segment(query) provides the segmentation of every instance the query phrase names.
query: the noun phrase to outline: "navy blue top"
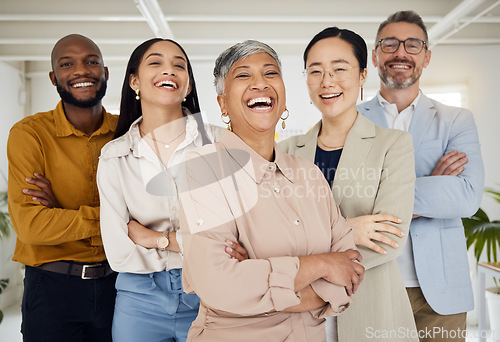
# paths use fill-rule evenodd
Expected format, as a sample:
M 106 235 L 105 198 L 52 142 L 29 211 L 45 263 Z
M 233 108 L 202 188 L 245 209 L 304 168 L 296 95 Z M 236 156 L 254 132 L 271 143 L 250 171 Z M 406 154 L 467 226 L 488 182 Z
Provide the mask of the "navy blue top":
M 320 169 L 324 175 L 331 187 L 334 180 L 335 174 L 343 149 L 339 149 L 330 151 L 326 151 L 317 146 L 316 151 L 314 162 Z

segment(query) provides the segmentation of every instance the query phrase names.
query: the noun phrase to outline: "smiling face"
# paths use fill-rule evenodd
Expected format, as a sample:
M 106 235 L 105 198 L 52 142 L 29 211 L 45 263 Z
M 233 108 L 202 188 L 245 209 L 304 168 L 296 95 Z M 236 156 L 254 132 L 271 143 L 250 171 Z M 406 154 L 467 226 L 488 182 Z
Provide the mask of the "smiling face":
M 234 133 L 238 135 L 243 141 L 253 140 L 257 137 L 264 135 L 274 136 L 275 126 L 285 109 L 286 100 L 285 89 L 281 74 L 281 70 L 275 59 L 265 52 L 253 54 L 234 63 L 230 68 L 224 83 L 225 94 L 217 97 L 222 113 L 228 113 L 231 120 L 231 125 Z
M 317 83 L 312 84 L 308 82 L 308 89 L 310 98 L 313 103 L 321 112 L 324 118 L 331 118 L 348 113 L 356 113 L 356 102 L 360 88 L 364 84 L 366 77 L 366 69 L 360 72 L 358 63 L 352 47 L 348 42 L 336 37 L 332 37 L 323 39 L 314 44 L 309 51 L 306 62 L 306 70 L 324 69 L 324 77 Z M 332 77 L 330 74 L 343 75 L 340 77 L 336 76 Z
M 141 103 L 144 112 L 144 107 L 153 106 L 158 106 L 162 107 L 169 106 L 180 107 L 183 100 L 189 93 L 191 89 L 186 58 L 180 48 L 171 42 L 165 41 L 161 41 L 153 44 L 146 52 L 143 57 L 138 69 L 137 75 L 130 75 L 130 86 L 134 91 L 139 88 Z
M 378 45 L 372 52 L 372 59 L 374 66 L 378 68 L 379 76 L 382 82 L 387 88 L 396 89 L 404 89 L 414 86 L 418 89 L 418 81 L 421 75 L 423 68 L 427 67 L 430 61 L 431 52 L 424 47 L 420 53 L 415 55 L 409 54 L 405 51 L 403 44 L 401 44 L 395 53 L 384 53 Z M 395 38 L 402 41 L 409 38 L 413 38 L 425 41 L 425 34 L 419 25 L 403 22 L 389 24 L 382 29 L 377 37 L 377 41 L 386 38 Z
M 78 107 L 87 108 L 99 105 L 101 100 L 105 94 L 108 75 L 108 70 L 103 64 L 101 53 L 98 48 L 92 41 L 85 37 L 77 35 L 70 35 L 60 40 L 55 46 L 52 53 L 52 66 L 53 70 L 48 74 L 51 80 L 64 102 Z

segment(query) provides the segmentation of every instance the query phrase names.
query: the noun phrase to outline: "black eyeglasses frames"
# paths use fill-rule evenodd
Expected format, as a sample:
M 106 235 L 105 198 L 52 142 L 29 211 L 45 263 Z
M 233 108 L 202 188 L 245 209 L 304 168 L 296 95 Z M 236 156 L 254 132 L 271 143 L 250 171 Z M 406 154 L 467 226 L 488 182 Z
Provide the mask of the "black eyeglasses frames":
M 383 38 L 376 43 L 381 47 L 382 52 L 387 53 L 392 53 L 396 52 L 399 48 L 400 44 L 403 44 L 404 48 L 407 53 L 415 55 L 420 53 L 426 44 L 426 42 L 419 39 L 413 38 L 409 38 L 405 40 L 401 40 L 394 38 Z

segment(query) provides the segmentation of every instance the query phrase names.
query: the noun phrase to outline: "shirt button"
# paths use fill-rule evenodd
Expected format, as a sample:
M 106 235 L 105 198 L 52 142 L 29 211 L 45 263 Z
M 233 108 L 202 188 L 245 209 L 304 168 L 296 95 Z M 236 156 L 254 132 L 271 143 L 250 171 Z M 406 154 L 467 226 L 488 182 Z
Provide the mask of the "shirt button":
M 299 226 L 300 225 L 300 221 L 301 220 L 297 219 L 292 223 L 296 226 Z
M 270 164 L 268 167 L 269 170 L 275 170 L 276 166 L 274 164 Z
M 198 227 L 199 226 L 203 225 L 204 221 L 203 219 L 198 219 L 197 222 Z
M 274 190 L 275 193 L 279 194 L 281 190 L 279 189 L 281 188 L 275 187 Z

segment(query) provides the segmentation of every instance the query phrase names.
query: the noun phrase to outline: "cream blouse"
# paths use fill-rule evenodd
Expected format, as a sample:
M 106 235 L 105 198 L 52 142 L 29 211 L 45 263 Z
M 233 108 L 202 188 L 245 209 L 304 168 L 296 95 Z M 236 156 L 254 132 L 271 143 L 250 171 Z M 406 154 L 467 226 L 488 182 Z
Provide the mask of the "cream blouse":
M 128 236 L 128 223 L 132 218 L 144 226 L 156 231 L 175 232 L 179 229 L 177 186 L 185 176 L 183 167 L 186 152 L 202 145 L 202 138 L 198 131 L 196 121 L 191 115 L 187 115 L 185 140 L 178 146 L 168 162 L 168 174 L 151 147 L 140 135 L 138 125 L 142 121 L 142 117 L 134 122 L 127 133 L 105 145 L 101 152 L 97 174 L 97 180 L 100 198 L 100 221 L 102 238 L 107 258 L 112 269 L 118 272 L 149 273 L 183 267 L 181 254 L 167 250 L 149 249 L 135 244 Z M 206 125 L 207 135 L 212 141 L 220 136 L 222 128 Z M 150 181 L 160 174 L 168 176 L 155 183 Z
M 344 288 L 320 279 L 311 284 L 314 291 L 327 303 L 323 308 L 304 313 L 288 313 L 281 310 L 300 303 L 300 293 L 294 292 L 294 280 L 299 267 L 299 256 L 355 249 L 352 233 L 341 216 L 330 189 L 321 172 L 315 165 L 304 159 L 283 153 L 275 145 L 275 162 L 267 162 L 233 133 L 225 132 L 219 142 L 188 153 L 186 172 L 189 191 L 179 194 L 182 208 L 180 218 L 184 249 L 183 272 L 183 285 L 186 292 L 196 292 L 201 299 L 200 311 L 189 332 L 188 341 L 325 341 L 324 317 L 336 315 L 349 306 L 351 300 Z M 225 253 L 225 240 L 239 241 L 247 250 L 250 259 L 239 262 Z

